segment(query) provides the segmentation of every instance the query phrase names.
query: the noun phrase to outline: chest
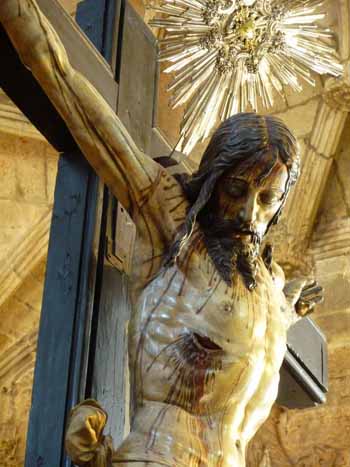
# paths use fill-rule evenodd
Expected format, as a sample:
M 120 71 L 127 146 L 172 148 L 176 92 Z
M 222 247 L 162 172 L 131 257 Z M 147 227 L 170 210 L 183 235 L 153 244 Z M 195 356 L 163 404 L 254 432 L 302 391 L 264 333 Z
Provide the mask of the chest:
M 136 311 L 140 326 L 147 324 L 152 335 L 154 329 L 157 336 L 161 333 L 168 334 L 174 337 L 188 333 L 195 333 L 208 339 L 229 354 L 245 352 L 253 346 L 257 349 L 266 345 L 267 341 L 273 346 L 278 342 L 278 346 L 285 341 L 285 324 L 282 309 L 284 297 L 282 291 L 277 287 L 262 261 L 258 259 L 256 280 L 258 285 L 251 291 L 247 289 L 240 274 L 235 270 L 231 286 L 223 281 L 205 250 L 200 246 L 185 254 L 183 253 L 175 265 L 161 272 L 146 286 L 137 302 Z

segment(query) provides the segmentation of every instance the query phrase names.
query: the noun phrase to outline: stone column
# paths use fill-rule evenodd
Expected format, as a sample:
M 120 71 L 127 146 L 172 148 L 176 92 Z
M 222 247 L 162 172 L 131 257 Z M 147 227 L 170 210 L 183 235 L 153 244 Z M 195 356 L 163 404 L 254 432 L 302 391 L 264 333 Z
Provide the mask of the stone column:
M 312 258 L 308 248 L 316 217 L 326 184 L 336 157 L 339 144 L 350 107 L 350 81 L 346 77 L 342 80 L 328 80 L 319 102 L 317 113 L 312 130 L 308 137 L 300 140 L 301 152 L 301 175 L 290 196 L 280 224 L 272 234 L 273 243 L 276 244 L 276 257 L 286 271 L 287 275 L 310 274 L 313 268 Z

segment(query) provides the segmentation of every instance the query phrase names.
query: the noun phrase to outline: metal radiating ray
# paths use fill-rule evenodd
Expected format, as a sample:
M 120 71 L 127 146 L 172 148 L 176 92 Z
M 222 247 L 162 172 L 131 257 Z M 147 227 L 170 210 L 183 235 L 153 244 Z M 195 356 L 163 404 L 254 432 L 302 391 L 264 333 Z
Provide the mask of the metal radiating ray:
M 344 72 L 336 51 L 334 33 L 319 23 L 326 17 L 322 10 L 326 0 L 161 0 L 161 4 L 151 7 L 156 15 L 148 24 L 160 28 L 164 33 L 159 43 L 159 61 L 170 63 L 164 71 L 168 73 L 174 73 L 174 79 L 167 89 L 172 93 L 171 104 L 173 108 L 186 104 L 184 115 L 181 126 L 180 150 L 188 154 L 198 141 L 204 140 L 219 122 L 238 112 L 250 109 L 257 111 L 273 106 L 276 93 L 284 98 L 284 87 L 289 86 L 296 92 L 302 92 L 302 81 L 315 86 L 311 71 L 321 74 L 328 74 L 338 77 Z

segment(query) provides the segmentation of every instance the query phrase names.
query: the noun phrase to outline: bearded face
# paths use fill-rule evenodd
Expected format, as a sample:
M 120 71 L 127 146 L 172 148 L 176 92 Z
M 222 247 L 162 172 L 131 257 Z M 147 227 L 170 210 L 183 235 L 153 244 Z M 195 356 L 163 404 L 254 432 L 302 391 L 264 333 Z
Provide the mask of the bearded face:
M 208 252 L 222 277 L 228 284 L 232 284 L 232 274 L 237 270 L 241 274 L 248 289 L 253 289 L 256 285 L 255 279 L 256 263 L 261 242 L 271 221 L 279 210 L 284 200 L 288 178 L 288 172 L 286 167 L 278 158 L 271 164 L 271 154 L 267 153 L 253 164 L 243 164 L 225 173 L 219 180 L 207 205 L 197 217 L 204 233 Z

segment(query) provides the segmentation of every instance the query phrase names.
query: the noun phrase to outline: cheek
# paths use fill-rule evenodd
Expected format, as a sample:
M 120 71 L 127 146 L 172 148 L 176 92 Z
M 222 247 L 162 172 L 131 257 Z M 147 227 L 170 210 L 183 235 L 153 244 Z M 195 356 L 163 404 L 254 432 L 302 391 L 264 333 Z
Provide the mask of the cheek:
M 278 211 L 281 205 L 282 204 L 278 204 L 277 208 L 275 205 L 274 207 L 269 209 L 265 209 L 261 214 L 260 221 L 266 228 L 268 224 L 269 224 L 274 217 Z
M 240 211 L 243 206 L 243 203 L 239 201 L 233 203 L 233 202 L 228 201 L 225 203 L 223 203 L 222 207 L 221 214 L 232 219 L 236 217 Z
M 239 209 L 238 206 L 239 203 L 233 202 L 232 201 L 229 197 L 224 194 L 221 194 L 220 198 L 218 200 L 217 209 L 221 216 L 224 216 L 229 214 L 231 216 L 232 213 L 237 211 Z

